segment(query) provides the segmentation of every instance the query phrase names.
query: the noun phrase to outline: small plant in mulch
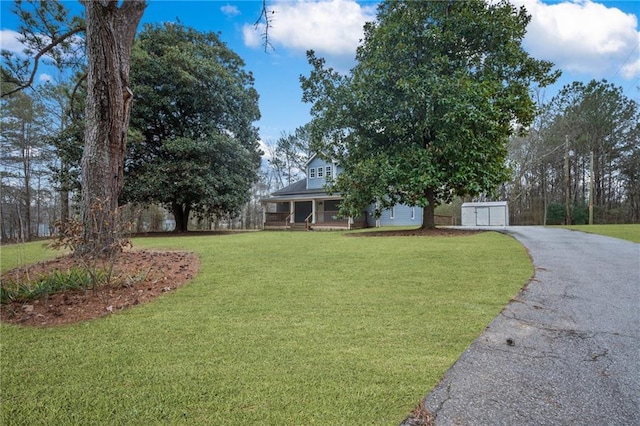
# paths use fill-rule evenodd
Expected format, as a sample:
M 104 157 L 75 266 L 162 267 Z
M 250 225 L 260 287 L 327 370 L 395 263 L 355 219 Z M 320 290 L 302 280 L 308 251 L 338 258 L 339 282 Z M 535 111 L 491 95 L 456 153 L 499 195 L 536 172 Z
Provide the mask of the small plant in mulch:
M 95 278 L 103 278 L 105 274 L 101 271 L 95 271 L 91 273 L 80 268 L 74 268 L 67 271 L 54 271 L 47 275 L 38 276 L 31 279 L 18 279 L 10 278 L 0 286 L 0 303 L 5 304 L 12 302 L 19 302 L 26 303 L 41 298 L 47 298 L 51 295 L 61 293 L 68 290 L 88 290 L 94 287 L 95 283 Z
M 45 274 L 32 274 L 27 266 L 4 276 L 0 288 L 0 302 L 4 304 L 15 302 L 27 303 L 39 299 L 47 300 L 50 295 L 62 293 L 68 290 L 86 291 L 115 284 L 119 285 L 131 280 L 125 280 L 113 273 L 116 256 L 120 254 L 126 249 L 131 247 L 129 240 L 123 236 L 127 229 L 131 229 L 130 224 L 121 224 L 118 219 L 118 212 L 107 212 L 108 203 L 103 200 L 97 200 L 94 204 L 90 213 L 94 219 L 101 218 L 102 220 L 115 221 L 119 226 L 104 232 L 112 232 L 104 238 L 114 242 L 105 249 L 104 255 L 100 256 L 79 253 L 78 248 L 83 246 L 85 242 L 84 229 L 82 223 L 74 218 L 56 223 L 56 234 L 48 247 L 58 250 L 67 250 L 73 253 L 76 266 L 65 270 L 59 270 L 49 271 Z
M 97 199 L 93 204 L 89 213 L 93 222 L 106 224 L 100 232 L 102 241 L 112 241 L 98 253 L 93 252 L 85 253 L 80 252 L 80 248 L 88 246 L 82 222 L 75 218 L 70 218 L 65 221 L 56 222 L 56 234 L 49 246 L 56 250 L 66 249 L 73 253 L 79 266 L 82 270 L 81 274 L 87 278 L 83 289 L 93 288 L 112 284 L 115 258 L 124 251 L 132 247 L 131 241 L 125 236 L 130 234 L 133 225 L 129 223 L 123 223 L 120 219 L 120 215 L 118 211 L 113 212 L 109 210 L 109 204 L 107 199 Z M 116 226 L 105 226 L 110 223 L 116 224 Z

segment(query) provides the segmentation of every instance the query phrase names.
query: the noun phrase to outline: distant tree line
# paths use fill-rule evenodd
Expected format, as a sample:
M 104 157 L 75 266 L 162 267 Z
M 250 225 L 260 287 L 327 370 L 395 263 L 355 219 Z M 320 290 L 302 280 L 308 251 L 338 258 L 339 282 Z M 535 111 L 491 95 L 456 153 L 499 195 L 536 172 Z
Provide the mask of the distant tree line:
M 640 223 L 640 114 L 637 101 L 627 97 L 620 88 L 605 80 L 597 81 L 593 80 L 586 84 L 577 82 L 564 86 L 549 102 L 540 102 L 538 116 L 526 136 L 512 138 L 509 145 L 508 162 L 514 176 L 502 189 L 502 195 L 509 201 L 513 224 L 584 224 L 589 222 L 590 206 L 593 223 Z

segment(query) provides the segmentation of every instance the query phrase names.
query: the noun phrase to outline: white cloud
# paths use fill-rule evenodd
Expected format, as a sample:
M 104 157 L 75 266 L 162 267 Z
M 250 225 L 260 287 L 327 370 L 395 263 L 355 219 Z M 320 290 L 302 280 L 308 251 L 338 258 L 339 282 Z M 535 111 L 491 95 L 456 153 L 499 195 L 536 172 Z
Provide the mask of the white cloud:
M 53 77 L 51 75 L 44 73 L 43 73 L 39 75 L 38 79 L 39 81 L 44 83 L 53 81 Z
M 640 75 L 640 59 L 636 59 L 635 62 L 633 62 L 623 66 L 621 69 L 621 75 L 625 78 L 630 80 L 634 78 L 639 75 Z
M 232 17 L 239 15 L 241 13 L 237 7 L 228 4 L 223 6 L 219 9 L 227 16 Z
M 261 149 L 264 153 L 262 157 L 263 159 L 268 160 L 272 158 L 271 155 L 271 150 L 268 144 L 266 143 L 261 139 L 258 140 L 259 145 L 259 149 Z
M 551 60 L 559 68 L 569 72 L 583 73 L 594 78 L 611 77 L 620 70 L 625 78 L 633 78 L 640 73 L 640 67 L 632 53 L 640 41 L 637 16 L 625 13 L 614 7 L 608 7 L 604 4 L 585 0 L 567 1 L 555 4 L 546 4 L 538 0 L 511 0 L 515 4 L 525 6 L 532 18 L 523 44 L 529 53 L 538 59 Z
M 295 51 L 302 52 L 311 49 L 315 50 L 319 55 L 354 56 L 356 48 L 363 37 L 363 26 L 365 22 L 375 19 L 375 6 L 364 7 L 352 0 L 306 0 L 294 2 L 283 0 L 278 0 L 268 6 L 268 10 L 276 12 L 268 15 L 272 21 L 269 30 L 269 42 L 276 47 L 281 46 Z M 246 24 L 244 28 L 245 44 L 252 47 L 259 46 L 262 42 L 262 35 L 265 31 L 263 23 L 256 30 L 253 25 Z
M 0 32 L 0 49 L 7 50 L 13 53 L 22 53 L 24 46 L 17 40 L 19 33 L 15 31 L 7 29 L 2 29 Z
M 253 25 L 245 24 L 243 28 L 243 37 L 245 45 L 253 48 L 258 47 L 262 44 L 262 39 L 261 35 L 264 31 L 264 27 L 258 26 L 257 28 Z

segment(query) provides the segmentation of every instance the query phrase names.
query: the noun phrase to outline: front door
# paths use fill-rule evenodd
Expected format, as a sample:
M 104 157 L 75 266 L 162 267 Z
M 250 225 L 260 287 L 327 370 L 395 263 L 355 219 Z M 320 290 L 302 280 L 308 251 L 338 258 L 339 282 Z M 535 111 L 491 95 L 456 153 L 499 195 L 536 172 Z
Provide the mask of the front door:
M 306 218 L 312 213 L 312 201 L 303 201 L 299 202 L 296 202 L 294 207 L 295 211 L 294 217 L 295 223 L 304 223 Z

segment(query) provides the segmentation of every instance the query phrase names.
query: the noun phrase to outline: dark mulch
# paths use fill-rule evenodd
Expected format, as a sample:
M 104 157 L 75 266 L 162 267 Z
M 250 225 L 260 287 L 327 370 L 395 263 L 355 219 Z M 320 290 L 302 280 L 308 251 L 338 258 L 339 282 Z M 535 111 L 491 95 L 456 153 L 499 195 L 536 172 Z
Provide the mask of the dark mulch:
M 112 279 L 110 284 L 85 291 L 68 291 L 31 301 L 2 304 L 0 308 L 1 322 L 34 326 L 52 326 L 74 323 L 112 314 L 132 306 L 150 301 L 185 284 L 196 275 L 199 269 L 199 259 L 195 254 L 186 252 L 125 251 L 107 265 L 90 265 L 91 268 L 107 270 L 112 267 Z M 13 282 L 25 282 L 60 271 L 67 271 L 73 268 L 87 268 L 72 255 L 67 255 L 45 262 L 30 265 L 5 272 L 1 277 L 2 283 Z

